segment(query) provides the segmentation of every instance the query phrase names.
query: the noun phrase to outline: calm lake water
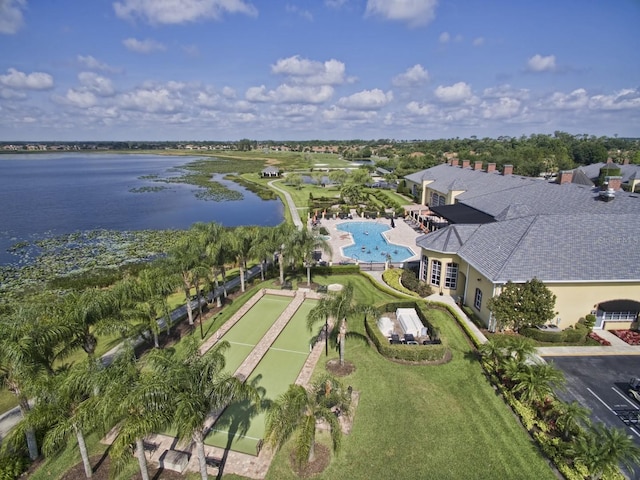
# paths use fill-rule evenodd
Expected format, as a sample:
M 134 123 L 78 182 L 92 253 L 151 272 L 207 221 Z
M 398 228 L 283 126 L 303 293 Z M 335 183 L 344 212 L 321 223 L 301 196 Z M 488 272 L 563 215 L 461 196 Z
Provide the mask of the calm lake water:
M 186 229 L 196 222 L 214 221 L 226 226 L 251 225 L 272 226 L 283 222 L 283 206 L 279 200 L 265 201 L 238 185 L 216 178 L 216 180 L 243 194 L 244 200 L 217 202 L 201 200 L 194 195 L 198 188 L 192 185 L 159 183 L 140 177 L 153 176 L 164 178 L 181 175 L 174 169 L 197 158 L 147 155 L 134 155 L 66 153 L 62 154 L 16 155 L 0 155 L 0 264 L 7 265 L 17 258 L 6 250 L 19 241 L 27 241 L 85 230 L 105 229 L 122 231 L 152 229 Z M 135 193 L 130 190 L 146 187 L 166 187 L 162 190 Z

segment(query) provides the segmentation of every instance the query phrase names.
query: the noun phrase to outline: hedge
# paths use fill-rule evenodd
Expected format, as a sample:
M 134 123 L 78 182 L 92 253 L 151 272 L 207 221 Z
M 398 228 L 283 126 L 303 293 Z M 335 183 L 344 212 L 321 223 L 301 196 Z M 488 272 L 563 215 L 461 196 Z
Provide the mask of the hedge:
M 324 276 L 349 274 L 360 273 L 360 266 L 353 264 L 351 265 L 344 265 L 322 266 L 315 266 L 311 268 L 312 275 L 319 275 Z
M 368 335 L 375 345 L 379 353 L 387 358 L 398 360 L 414 362 L 440 362 L 444 363 L 451 359 L 451 353 L 448 347 L 442 344 L 422 345 L 394 345 L 390 344 L 386 336 L 384 336 L 377 326 L 376 319 L 366 318 L 365 327 Z M 380 310 L 384 312 L 390 312 L 394 311 L 398 308 L 414 308 L 423 324 L 428 328 L 430 332 L 438 332 L 437 328 L 433 327 L 427 318 L 427 313 L 424 306 L 420 305 L 413 301 L 400 301 L 388 303 L 380 307 Z
M 528 327 L 520 329 L 520 333 L 524 336 L 528 337 L 540 342 L 555 343 L 577 343 L 584 339 L 589 332 L 587 328 L 576 324 L 576 328 L 570 328 L 560 331 L 544 331 L 534 327 Z

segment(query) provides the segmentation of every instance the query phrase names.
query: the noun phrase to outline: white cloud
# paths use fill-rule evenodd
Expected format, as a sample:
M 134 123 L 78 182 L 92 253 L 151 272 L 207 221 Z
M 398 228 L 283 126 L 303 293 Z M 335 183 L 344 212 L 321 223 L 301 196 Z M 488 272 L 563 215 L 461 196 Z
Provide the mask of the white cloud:
M 8 35 L 17 33 L 24 24 L 22 11 L 26 8 L 26 0 L 0 0 L 0 34 L 8 34 Z
M 348 3 L 348 0 L 324 0 L 324 3 L 327 7 L 332 8 L 338 9 L 340 8 L 347 3 Z
M 245 94 L 246 101 L 261 103 L 269 102 L 280 103 L 291 103 L 314 104 L 322 103 L 330 99 L 333 94 L 333 88 L 327 85 L 317 86 L 292 85 L 284 84 L 279 86 L 274 90 L 269 90 L 263 85 L 259 87 L 252 87 L 248 88 Z
M 494 87 L 487 88 L 483 90 L 482 97 L 485 99 L 497 99 L 507 97 L 515 98 L 519 100 L 528 100 L 530 97 L 530 91 L 527 89 L 515 89 L 508 84 L 505 84 Z
M 543 105 L 549 108 L 563 110 L 574 110 L 586 108 L 589 103 L 589 97 L 587 91 L 582 88 L 575 90 L 568 94 L 557 92 L 553 93 L 549 99 L 543 102 Z
M 236 96 L 236 90 L 230 87 L 226 86 L 222 88 L 222 95 L 227 98 L 235 98 Z
M 480 46 L 484 45 L 485 41 L 484 37 L 477 37 L 472 41 L 473 46 Z
M 435 17 L 435 11 L 438 4 L 438 0 L 368 0 L 366 8 L 366 15 L 378 16 L 390 20 L 407 22 L 409 26 L 413 27 L 425 25 L 431 22 Z
M 7 75 L 0 75 L 0 84 L 15 89 L 38 90 L 45 90 L 53 87 L 53 77 L 49 74 L 41 72 L 35 72 L 30 74 L 26 74 L 10 67 Z
M 289 4 L 287 4 L 285 8 L 286 12 L 291 13 L 300 17 L 308 21 L 313 21 L 313 17 L 312 13 L 308 10 L 302 9 L 295 5 Z
M 312 85 L 340 85 L 350 80 L 345 77 L 345 67 L 344 63 L 334 59 L 322 62 L 305 59 L 297 55 L 291 57 L 280 59 L 271 67 L 272 73 L 286 76 L 290 78 L 293 83 L 302 83 Z
M 66 96 L 61 99 L 61 103 L 65 103 L 72 106 L 79 108 L 88 108 L 96 105 L 97 101 L 96 96 L 91 92 L 84 90 L 68 89 Z
M 86 90 L 94 93 L 99 96 L 110 96 L 114 94 L 114 88 L 110 79 L 99 75 L 93 72 L 81 72 L 78 76 L 81 84 Z
M 604 110 L 617 110 L 636 109 L 640 111 L 640 89 L 624 89 L 611 95 L 596 95 L 590 98 L 590 107 L 595 109 Z
M 463 82 L 459 82 L 450 86 L 438 86 L 434 92 L 434 93 L 439 100 L 446 103 L 460 103 L 472 98 L 471 86 Z
M 322 112 L 322 119 L 326 122 L 331 122 L 332 124 L 336 122 L 355 122 L 360 123 L 364 121 L 369 121 L 377 118 L 377 112 L 373 111 L 351 110 L 342 108 L 334 105 Z
M 90 55 L 85 56 L 81 55 L 78 55 L 77 58 L 78 63 L 84 67 L 93 70 L 103 71 L 110 72 L 115 72 L 119 70 L 105 63 L 101 62 L 92 56 Z
M 167 48 L 162 44 L 158 42 L 151 39 L 140 40 L 133 38 L 128 38 L 123 41 L 123 45 L 128 49 L 137 53 L 141 53 L 145 54 L 150 53 L 157 51 L 163 51 Z
M 179 24 L 196 21 L 212 19 L 220 19 L 225 13 L 234 14 L 243 14 L 251 16 L 257 16 L 257 9 L 252 5 L 242 0 L 122 0 L 114 3 L 114 9 L 117 16 L 124 19 L 131 19 L 140 18 L 152 24 Z
M 488 119 L 507 119 L 516 116 L 520 111 L 521 107 L 521 103 L 518 99 L 506 97 L 502 97 L 493 101 L 485 101 L 480 105 L 483 118 Z
M 437 110 L 435 106 L 427 103 L 421 104 L 415 101 L 407 103 L 406 108 L 409 113 L 420 116 L 430 116 L 434 114 Z
M 544 56 L 537 54 L 527 60 L 527 68 L 529 71 L 536 72 L 553 71 L 556 67 L 556 60 L 554 55 Z
M 349 109 L 362 110 L 378 110 L 389 104 L 393 99 L 393 93 L 390 91 L 386 93 L 379 89 L 375 89 L 371 90 L 366 90 L 355 93 L 347 97 L 342 97 L 337 101 L 338 106 Z
M 173 113 L 182 108 L 183 102 L 179 96 L 175 94 L 175 89 L 170 85 L 165 86 L 147 87 L 137 89 L 133 91 L 119 95 L 117 103 L 123 109 L 153 113 Z
M 438 40 L 439 40 L 440 43 L 448 43 L 451 39 L 451 37 L 449 33 L 447 32 L 442 32 L 439 36 Z
M 417 64 L 412 67 L 408 68 L 405 72 L 396 76 L 392 80 L 392 85 L 399 87 L 413 87 L 422 85 L 428 82 L 430 77 L 428 71 L 423 68 L 420 64 Z

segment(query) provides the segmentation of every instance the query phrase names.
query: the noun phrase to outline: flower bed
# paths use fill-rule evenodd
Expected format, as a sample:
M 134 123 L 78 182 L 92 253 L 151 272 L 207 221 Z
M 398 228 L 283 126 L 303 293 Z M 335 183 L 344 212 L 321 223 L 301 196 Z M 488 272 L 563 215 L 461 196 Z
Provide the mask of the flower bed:
M 640 332 L 632 330 L 612 330 L 612 333 L 630 345 L 640 345 Z
M 611 344 L 608 340 L 604 339 L 595 333 L 594 332 L 590 332 L 587 336 L 597 341 L 603 346 L 610 346 Z

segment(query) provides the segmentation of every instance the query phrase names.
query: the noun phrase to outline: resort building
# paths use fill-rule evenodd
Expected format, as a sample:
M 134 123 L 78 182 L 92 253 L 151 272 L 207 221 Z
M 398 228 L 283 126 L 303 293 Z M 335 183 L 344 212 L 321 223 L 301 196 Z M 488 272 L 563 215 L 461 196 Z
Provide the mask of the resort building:
M 519 283 L 538 278 L 557 296 L 555 308 L 557 315 L 553 322 L 561 328 L 569 327 L 588 314 L 597 315 L 597 329 L 628 328 L 640 315 L 640 195 L 622 191 L 620 177 L 607 177 L 603 189 L 580 181 L 569 181 L 561 175 L 553 181 L 513 175 L 513 168 L 507 164 L 499 173 L 494 163 L 483 168 L 483 163 L 454 160 L 404 177 L 406 184 L 420 203 L 407 209 L 407 216 L 426 232 L 415 241 L 421 251 L 420 278 L 432 285 L 435 291 L 452 296 L 469 307 L 492 329 L 496 322 L 487 306 L 489 299 L 500 294 L 502 287 L 509 281 Z

